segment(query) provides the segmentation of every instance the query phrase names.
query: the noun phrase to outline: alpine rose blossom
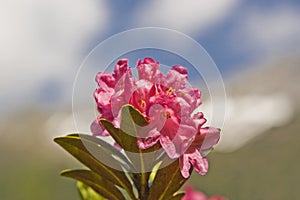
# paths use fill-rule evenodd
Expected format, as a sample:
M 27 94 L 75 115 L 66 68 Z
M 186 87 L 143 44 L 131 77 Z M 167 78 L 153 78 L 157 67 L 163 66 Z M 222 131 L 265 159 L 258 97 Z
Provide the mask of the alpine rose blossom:
M 185 194 L 183 198 L 180 200 L 225 200 L 227 199 L 221 196 L 213 196 L 209 198 L 203 193 L 195 190 L 190 186 L 187 186 L 185 190 Z
M 188 178 L 191 164 L 199 174 L 205 174 L 208 169 L 208 163 L 202 150 L 209 149 L 218 142 L 221 130 L 203 126 L 206 121 L 202 113 L 198 113 L 194 114 L 195 109 L 200 106 L 201 102 L 200 97 L 200 91 L 196 88 L 186 86 L 188 81 L 188 73 L 185 67 L 177 65 L 172 67 L 165 75 L 160 71 L 160 64 L 151 58 L 146 58 L 143 60 L 139 60 L 137 64 L 138 78 L 132 77 L 132 69 L 128 67 L 128 59 L 119 60 L 116 65 L 113 73 L 105 73 L 99 72 L 96 77 L 99 88 L 95 89 L 94 96 L 100 114 L 96 120 L 92 123 L 91 128 L 93 135 L 100 136 L 106 136 L 110 134 L 99 123 L 99 119 L 102 118 L 112 121 L 115 127 L 119 128 L 121 119 L 120 112 L 123 105 L 130 104 L 140 111 L 148 121 L 148 125 L 144 127 L 139 127 L 138 132 L 139 136 L 137 144 L 140 149 L 146 149 L 158 143 L 159 143 L 171 159 L 179 158 L 181 171 L 183 177 Z

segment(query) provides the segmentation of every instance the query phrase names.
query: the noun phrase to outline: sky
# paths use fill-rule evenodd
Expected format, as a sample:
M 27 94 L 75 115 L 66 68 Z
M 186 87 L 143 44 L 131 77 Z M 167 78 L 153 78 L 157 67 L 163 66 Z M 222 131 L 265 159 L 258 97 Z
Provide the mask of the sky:
M 226 0 L 194 1 L 166 0 L 162 2 L 158 0 L 138 1 L 128 0 L 120 1 L 88 0 L 84 1 L 76 0 L 47 0 L 43 1 L 35 0 L 0 0 L 0 68 L 1 72 L 0 87 L 0 111 L 2 115 L 30 107 L 55 108 L 71 104 L 72 86 L 78 69 L 86 55 L 98 44 L 114 34 L 133 28 L 146 27 L 159 27 L 177 30 L 193 38 L 205 48 L 215 62 L 224 78 L 229 78 L 234 74 L 258 63 L 298 53 L 300 49 L 300 5 L 299 1 L 293 0 L 280 1 L 276 0 L 255 1 L 245 0 Z

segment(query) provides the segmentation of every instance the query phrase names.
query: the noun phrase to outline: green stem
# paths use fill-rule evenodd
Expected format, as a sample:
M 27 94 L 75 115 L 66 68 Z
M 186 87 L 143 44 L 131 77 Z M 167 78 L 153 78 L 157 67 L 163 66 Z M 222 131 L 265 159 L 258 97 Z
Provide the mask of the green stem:
M 144 163 L 143 156 L 142 152 L 140 150 L 140 156 L 141 172 L 141 180 L 140 185 L 141 183 L 140 188 L 141 186 L 140 191 L 140 196 L 141 200 L 146 200 L 148 197 L 148 190 L 149 192 L 148 183 L 148 174 L 149 173 L 145 172 L 145 167 Z

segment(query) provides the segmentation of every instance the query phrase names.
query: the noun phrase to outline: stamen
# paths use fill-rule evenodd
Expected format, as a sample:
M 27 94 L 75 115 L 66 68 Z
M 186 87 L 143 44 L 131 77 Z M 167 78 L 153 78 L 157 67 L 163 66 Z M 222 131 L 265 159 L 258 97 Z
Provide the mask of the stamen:
M 170 112 L 166 111 L 167 112 L 163 112 L 162 115 L 163 117 L 167 119 L 171 118 L 171 116 Z
M 139 103 L 140 107 L 144 109 L 146 108 L 146 102 L 144 100 L 140 100 Z
M 172 95 L 175 91 L 175 89 L 174 89 L 171 87 L 170 87 L 167 92 L 168 97 L 169 96 Z

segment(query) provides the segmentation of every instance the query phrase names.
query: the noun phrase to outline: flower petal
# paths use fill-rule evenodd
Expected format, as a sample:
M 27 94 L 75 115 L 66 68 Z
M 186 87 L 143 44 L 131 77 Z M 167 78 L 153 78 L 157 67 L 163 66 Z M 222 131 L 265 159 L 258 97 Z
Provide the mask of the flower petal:
M 204 138 L 203 142 L 201 146 L 201 150 L 202 148 L 203 150 L 211 148 L 212 146 L 217 144 L 220 138 L 220 129 L 215 128 L 211 127 L 207 127 L 205 128 L 201 128 L 200 130 L 200 134 L 204 136 Z
M 131 69 L 128 69 L 128 70 L 120 79 L 116 84 L 115 88 L 115 92 L 111 97 L 111 102 L 112 112 L 114 116 L 117 116 L 122 106 L 129 103 L 130 101 L 130 99 L 135 87 L 135 81 L 132 77 L 132 73 Z
M 185 189 L 185 196 L 180 200 L 208 200 L 207 196 L 203 193 L 199 191 L 194 190 L 191 186 L 187 186 Z
M 197 149 L 195 152 L 189 155 L 189 157 L 190 161 L 194 168 L 196 172 L 202 175 L 205 175 L 207 173 L 208 169 L 208 162 L 206 158 L 202 156 L 200 152 Z
M 99 107 L 103 109 L 105 109 L 105 107 L 109 107 L 110 105 L 111 96 L 113 95 L 113 92 L 109 91 L 105 91 L 103 88 L 99 88 L 94 91 L 94 97 L 96 102 L 98 106 Z
M 185 67 L 179 66 L 173 66 L 171 70 L 168 71 L 166 80 L 167 82 L 167 86 L 175 89 L 184 88 L 188 80 L 187 69 Z
M 160 82 L 160 79 L 162 79 L 163 75 L 160 70 L 159 63 L 154 61 L 152 58 L 145 58 L 144 61 L 139 60 L 137 66 L 139 78 L 141 81 L 142 79 L 147 80 L 151 82 L 156 83 Z
M 183 155 L 179 158 L 179 162 L 181 173 L 184 178 L 188 178 L 190 175 L 190 171 L 189 173 L 191 165 L 192 164 L 190 164 L 188 156 L 184 154 L 185 155 Z
M 167 136 L 162 135 L 159 140 L 161 145 L 167 154 L 171 159 L 178 158 L 180 155 L 177 151 L 176 147 L 170 138 Z
M 113 73 L 107 73 L 99 72 L 98 74 L 97 72 L 96 79 L 97 84 L 98 82 L 99 87 L 107 91 L 107 90 L 112 89 L 114 88 L 115 84 L 115 79 L 113 75 L 111 74 Z
M 115 66 L 114 71 L 114 75 L 113 75 L 116 81 L 117 81 L 126 73 L 128 69 L 128 64 L 127 66 L 128 60 L 129 59 L 123 59 L 119 60 Z
M 189 113 L 190 114 L 198 107 L 200 106 L 202 102 L 200 98 L 200 92 L 198 89 L 190 87 L 185 87 L 187 88 L 177 89 L 175 92 L 177 97 L 181 99 L 181 102 L 184 102 L 188 105 L 186 109 Z
M 150 94 L 149 93 L 151 88 L 153 84 L 150 82 L 146 80 L 140 80 L 136 82 L 136 88 L 132 95 L 130 100 L 130 104 L 134 106 L 136 108 L 142 113 L 146 116 L 147 105 L 148 107 L 149 105 Z
M 144 139 L 145 138 L 139 138 L 137 141 L 138 147 L 141 149 L 145 149 L 149 148 L 153 146 L 158 142 L 160 138 L 160 133 L 155 129 L 151 129 L 153 130 L 149 131 L 149 136 Z

